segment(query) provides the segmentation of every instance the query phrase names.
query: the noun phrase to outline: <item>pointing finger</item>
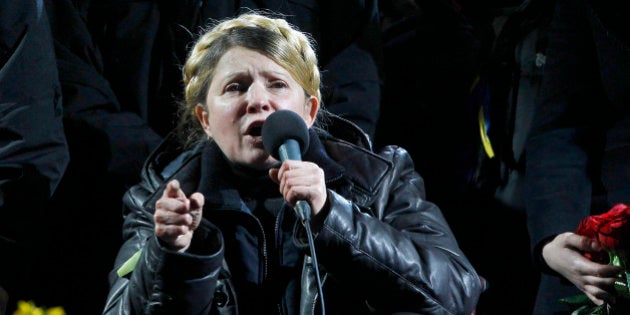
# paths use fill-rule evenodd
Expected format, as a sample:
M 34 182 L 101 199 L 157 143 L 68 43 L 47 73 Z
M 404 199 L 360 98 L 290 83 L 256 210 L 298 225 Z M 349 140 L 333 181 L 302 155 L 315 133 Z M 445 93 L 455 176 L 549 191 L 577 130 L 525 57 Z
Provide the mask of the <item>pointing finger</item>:
M 168 183 L 163 195 L 166 197 L 173 198 L 185 198 L 185 194 L 183 192 L 180 187 L 180 184 L 178 180 L 174 179 Z

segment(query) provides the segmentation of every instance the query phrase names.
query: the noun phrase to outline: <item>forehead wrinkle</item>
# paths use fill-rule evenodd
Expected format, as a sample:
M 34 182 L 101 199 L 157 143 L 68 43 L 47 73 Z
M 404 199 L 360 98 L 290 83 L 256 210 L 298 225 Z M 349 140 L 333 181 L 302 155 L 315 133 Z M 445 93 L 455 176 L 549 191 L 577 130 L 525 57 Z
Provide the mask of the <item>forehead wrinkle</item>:
M 277 77 L 288 78 L 292 76 L 288 72 L 284 72 L 279 70 L 265 70 L 243 69 L 236 69 L 225 73 L 223 78 L 228 80 L 245 76 L 249 76 L 260 75 L 264 77 Z

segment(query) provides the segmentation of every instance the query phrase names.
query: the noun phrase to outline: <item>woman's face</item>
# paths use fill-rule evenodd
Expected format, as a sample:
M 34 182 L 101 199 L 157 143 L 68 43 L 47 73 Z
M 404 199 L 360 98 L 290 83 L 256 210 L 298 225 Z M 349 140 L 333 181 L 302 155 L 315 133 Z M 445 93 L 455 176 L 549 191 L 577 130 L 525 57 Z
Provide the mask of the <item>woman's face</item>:
M 303 117 L 307 126 L 312 126 L 319 106 L 318 99 L 312 96 L 307 98 L 304 90 L 285 69 L 266 56 L 256 51 L 240 47 L 232 47 L 220 59 L 209 87 L 205 104 L 197 106 L 196 113 L 207 135 L 213 138 L 229 160 L 237 164 L 260 170 L 267 169 L 278 162 L 264 150 L 261 134 L 261 128 L 266 118 L 272 113 L 279 110 L 291 110 Z

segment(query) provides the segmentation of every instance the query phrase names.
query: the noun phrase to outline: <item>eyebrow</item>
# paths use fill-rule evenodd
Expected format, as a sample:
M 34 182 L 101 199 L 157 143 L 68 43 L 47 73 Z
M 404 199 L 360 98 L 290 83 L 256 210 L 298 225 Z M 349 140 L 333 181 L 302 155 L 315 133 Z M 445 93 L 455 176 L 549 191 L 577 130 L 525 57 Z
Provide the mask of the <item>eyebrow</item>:
M 284 77 L 282 78 L 287 78 L 287 77 L 291 78 L 291 74 L 279 71 L 265 70 L 260 73 L 264 76 L 270 75 Z M 246 70 L 247 71 L 235 71 L 227 73 L 225 77 L 223 77 L 229 79 L 245 75 L 249 75 L 251 73 L 250 72 Z

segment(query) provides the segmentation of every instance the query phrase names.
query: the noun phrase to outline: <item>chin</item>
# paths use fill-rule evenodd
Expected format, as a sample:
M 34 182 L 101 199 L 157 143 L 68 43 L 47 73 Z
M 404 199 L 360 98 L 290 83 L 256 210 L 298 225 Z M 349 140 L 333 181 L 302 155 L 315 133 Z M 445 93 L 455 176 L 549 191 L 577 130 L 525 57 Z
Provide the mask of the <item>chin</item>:
M 263 153 L 265 154 L 251 156 L 250 158 L 245 161 L 241 163 L 242 165 L 252 169 L 259 170 L 267 170 L 272 167 L 277 166 L 279 162 L 265 152 Z

